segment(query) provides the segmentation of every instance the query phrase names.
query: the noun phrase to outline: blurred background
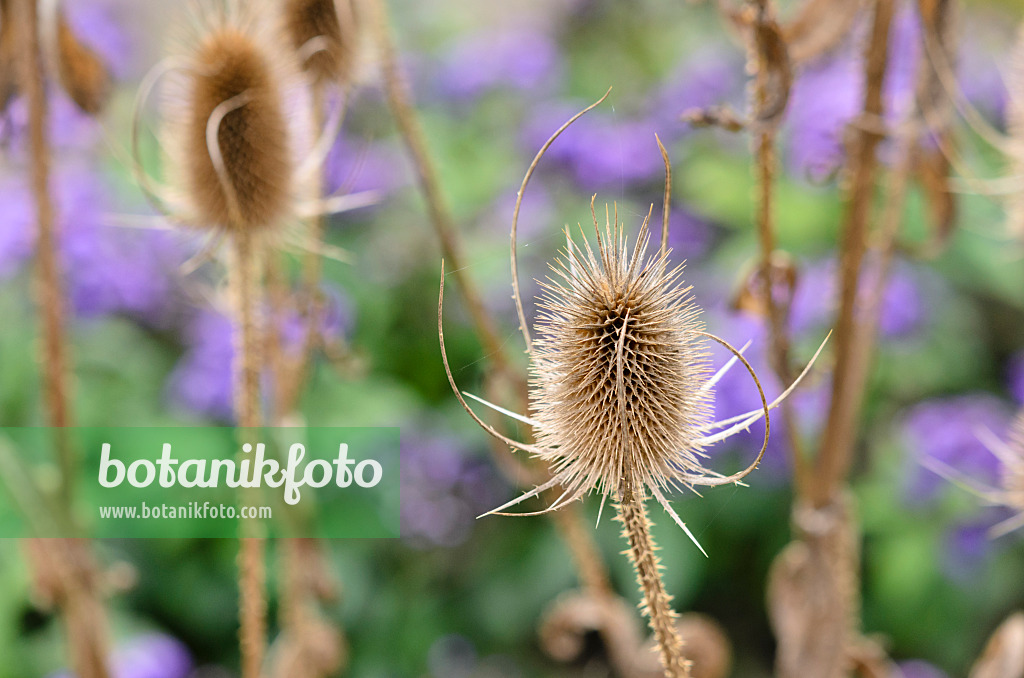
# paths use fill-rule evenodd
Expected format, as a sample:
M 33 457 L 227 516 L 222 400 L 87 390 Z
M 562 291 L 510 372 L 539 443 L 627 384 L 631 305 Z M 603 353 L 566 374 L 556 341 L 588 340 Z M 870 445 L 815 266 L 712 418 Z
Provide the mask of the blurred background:
M 392 13 L 403 63 L 466 250 L 465 261 L 523 374 L 526 364 L 510 294 L 508 237 L 516 191 L 530 160 L 551 131 L 612 86 L 611 97 L 553 144 L 526 194 L 520 222 L 520 270 L 528 300 L 564 238 L 562 226 L 589 223 L 590 196 L 614 205 L 633 234 L 653 203 L 659 220 L 664 167 L 653 135 L 664 140 L 676 169 L 670 242 L 710 331 L 748 349 L 771 397 L 781 391 L 765 361 L 763 320 L 734 309 L 733 299 L 757 257 L 749 136 L 691 128 L 679 118 L 684 109 L 727 103 L 743 111 L 746 85 L 743 49 L 710 5 L 679 2 L 395 0 Z M 474 517 L 517 495 L 485 438 L 457 404 L 442 369 L 435 329 L 440 252 L 371 65 L 351 97 L 344 127 L 327 163 L 329 189 L 383 191 L 379 204 L 330 218 L 327 238 L 351 260 L 324 262 L 327 352 L 319 358 L 301 408 L 312 425 L 396 425 L 402 428 L 403 535 L 399 540 L 331 542 L 327 561 L 341 593 L 327 611 L 345 632 L 351 652 L 344 676 L 474 678 L 608 675 L 596 635 L 570 663 L 548 657 L 538 633 L 540 621 L 557 596 L 578 586 L 569 554 L 549 519 Z M 1024 395 L 1024 251 L 1005 234 L 1003 209 L 985 196 L 959 195 L 954 233 L 939 257 L 898 259 L 883 304 L 877 366 L 871 378 L 853 487 L 863 531 L 863 627 L 881 637 L 908 677 L 963 676 L 997 623 L 1024 602 L 1021 534 L 990 540 L 985 531 L 1007 516 L 922 467 L 921 457 L 934 457 L 989 485 L 998 482 L 998 461 L 977 439 L 985 428 L 1002 438 Z M 187 273 L 183 264 L 203 249 L 202 238 L 174 230 L 149 208 L 130 176 L 127 148 L 133 100 L 141 78 L 162 56 L 169 25 L 182 19 L 175 4 L 129 0 L 76 0 L 64 8 L 80 37 L 108 61 L 118 84 L 111 107 L 99 121 L 83 116 L 57 87 L 52 90 L 53 183 L 70 297 L 76 419 L 90 425 L 231 424 L 230 323 L 218 301 L 219 273 L 207 264 Z M 789 539 L 791 494 L 783 431 L 773 423 L 773 442 L 749 485 L 676 496 L 673 504 L 710 554 L 705 559 L 658 508 L 651 513 L 676 610 L 702 612 L 719 622 L 733 645 L 734 676 L 771 676 L 774 645 L 764 606 L 767 567 Z M 214 540 L 109 540 L 96 545 L 103 563 L 117 563 L 124 588 L 110 598 L 117 678 L 227 676 L 237 672 L 236 542 Z M 835 243 L 843 212 L 839 184 L 845 126 L 861 108 L 861 25 L 841 48 L 801 69 L 781 132 L 777 216 L 779 246 L 792 254 L 800 274 L 792 321 L 797 356 L 806 361 L 829 329 L 835 306 Z M 42 423 L 30 286 L 34 212 L 25 176 L 25 102 L 15 99 L 0 126 L 0 426 Z M 0 677 L 54 676 L 66 671 L 59 623 L 34 599 L 21 547 L 13 539 L 0 546 Z M 958 74 L 965 96 L 995 127 L 1005 127 L 1007 57 L 1022 11 L 1014 0 L 971 0 L 961 16 Z M 919 39 L 914 3 L 902 1 L 894 22 L 885 102 L 894 115 L 911 99 Z M 446 305 L 446 340 L 459 386 L 480 394 L 484 356 L 454 285 Z M 606 515 L 594 532 L 617 591 L 633 604 L 638 599 L 617 524 Z M 737 368 L 718 385 L 714 409 L 719 419 L 759 406 L 750 378 Z M 813 374 L 794 398 L 803 435 L 816 435 L 824 417 L 823 380 Z M 708 464 L 723 473 L 738 469 L 756 454 L 763 428 L 713 448 Z M 999 176 L 1003 157 L 961 124 L 962 152 L 978 177 Z M 929 238 L 927 203 L 915 187 L 908 203 L 907 239 Z M 583 509 L 593 526 L 599 502 L 591 497 Z

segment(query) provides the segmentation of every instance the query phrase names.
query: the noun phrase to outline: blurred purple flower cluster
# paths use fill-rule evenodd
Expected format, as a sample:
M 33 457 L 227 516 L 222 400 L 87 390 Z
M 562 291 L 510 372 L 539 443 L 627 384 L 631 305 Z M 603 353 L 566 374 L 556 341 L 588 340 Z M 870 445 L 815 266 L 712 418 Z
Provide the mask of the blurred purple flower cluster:
M 930 318 L 929 306 L 926 302 L 924 285 L 919 274 L 907 264 L 899 262 L 891 270 L 881 301 L 879 312 L 879 330 L 882 336 L 891 339 L 910 337 L 921 331 L 927 324 Z M 791 310 L 791 322 L 794 333 L 801 334 L 810 329 L 824 328 L 831 322 L 838 304 L 837 265 L 835 259 L 826 259 L 806 265 L 801 271 Z M 861 303 L 867 302 L 866 296 L 872 292 L 879 275 L 877 262 L 869 259 L 864 265 L 861 276 Z
M 232 379 L 232 373 L 235 350 L 232 335 L 232 321 L 227 315 L 212 309 L 197 309 L 192 314 L 185 333 L 186 351 L 169 376 L 167 388 L 170 400 L 173 404 L 193 414 L 221 422 L 234 422 Z M 338 289 L 323 287 L 325 303 L 319 331 L 325 340 L 329 341 L 348 334 L 353 326 L 353 311 L 349 301 Z M 294 307 L 280 325 L 283 349 L 291 355 L 296 355 L 305 340 L 306 327 L 298 311 Z
M 435 86 L 437 93 L 447 100 L 470 101 L 488 92 L 500 89 L 529 91 L 536 96 L 551 90 L 561 79 L 561 55 L 557 45 L 551 37 L 545 33 L 527 29 L 513 29 L 473 34 L 455 43 L 443 58 Z
M 979 482 L 992 486 L 998 481 L 1000 466 L 997 458 L 979 439 L 978 430 L 987 429 L 1002 439 L 1008 426 L 1011 413 L 1003 401 L 987 393 L 973 393 L 925 401 L 912 407 L 905 416 L 902 424 L 904 444 L 911 455 L 909 472 L 907 478 L 907 498 L 914 503 L 933 499 L 941 488 L 949 482 L 921 466 L 921 458 L 931 458 Z
M 401 495 L 401 530 L 404 541 L 418 548 L 457 546 L 467 539 L 477 516 L 500 504 L 506 488 L 486 456 L 472 455 L 462 441 L 449 435 L 424 433 L 425 426 L 409 426 L 402 429 L 411 433 L 402 437 Z
M 112 678 L 186 678 L 193 670 L 193 660 L 187 648 L 178 640 L 168 635 L 153 633 L 132 638 L 115 648 L 111 661 L 111 670 Z M 73 674 L 65 672 L 55 674 L 50 678 L 74 678 Z
M 114 314 L 125 314 L 154 325 L 160 325 L 171 309 L 178 266 L 183 257 L 173 238 L 167 233 L 154 230 L 120 228 L 109 223 L 118 204 L 100 174 L 86 163 L 69 163 L 57 169 L 52 178 L 53 196 L 56 209 L 56 224 L 60 234 L 60 249 L 68 293 L 76 314 L 87 317 Z M 7 277 L 18 271 L 32 255 L 35 242 L 35 205 L 24 176 L 13 176 L 0 181 L 0 198 L 6 206 L 0 230 L 0 277 Z

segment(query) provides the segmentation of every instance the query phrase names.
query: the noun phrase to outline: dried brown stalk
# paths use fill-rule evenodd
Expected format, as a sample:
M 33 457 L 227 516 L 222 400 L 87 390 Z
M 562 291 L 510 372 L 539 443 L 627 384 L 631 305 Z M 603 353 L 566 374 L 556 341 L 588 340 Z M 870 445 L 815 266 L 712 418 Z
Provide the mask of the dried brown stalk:
M 829 411 L 810 494 L 814 504 L 820 507 L 828 504 L 841 486 L 851 464 L 861 394 L 852 380 L 856 347 L 857 302 L 861 270 L 867 243 L 867 235 L 878 162 L 876 150 L 883 138 L 882 134 L 867 125 L 854 130 L 850 150 L 851 174 L 846 217 L 842 233 L 840 259 L 840 303 L 836 326 L 835 362 Z M 882 92 L 887 60 L 889 31 L 894 11 L 894 0 L 875 0 L 870 38 L 865 53 L 865 96 L 863 118 L 881 120 L 884 114 Z
M 759 281 L 769 338 L 768 352 L 773 369 L 782 384 L 789 384 L 793 379 L 788 331 L 789 298 L 781 305 L 776 296 L 777 272 L 773 215 L 773 191 L 777 161 L 775 150 L 775 138 L 779 122 L 787 105 L 792 84 L 792 67 L 787 45 L 773 16 L 774 9 L 768 0 L 757 0 L 752 5 L 753 23 L 750 57 L 755 67 L 755 77 L 751 85 L 755 168 L 757 188 L 756 222 L 761 251 Z M 789 441 L 790 456 L 794 471 L 794 481 L 798 490 L 806 485 L 808 471 L 792 408 L 788 402 L 782 405 L 782 415 Z
M 67 377 L 69 370 L 64 322 L 66 305 L 62 287 L 62 274 L 57 251 L 59 238 L 49 186 L 51 153 L 48 136 L 48 103 L 45 90 L 45 75 L 41 56 L 39 7 L 34 0 L 20 0 L 3 4 L 4 34 L 19 46 L 13 63 L 18 67 L 17 77 L 29 107 L 29 143 L 32 194 L 35 203 L 37 226 L 35 296 L 41 322 L 41 364 L 47 422 L 54 434 L 60 472 L 59 498 L 61 510 L 69 514 L 76 466 L 68 427 L 72 425 Z M 32 539 L 25 542 L 34 573 L 37 592 L 61 610 L 72 667 L 81 678 L 106 678 L 110 675 L 107 665 L 107 622 L 100 595 L 97 568 L 92 559 L 87 541 L 66 539 Z
M 441 188 L 435 166 L 430 156 L 426 139 L 399 66 L 397 52 L 389 22 L 386 0 L 366 0 L 371 15 L 369 23 L 378 48 L 386 95 L 399 131 L 416 171 L 418 185 L 426 203 L 429 217 L 439 241 L 443 256 L 456 280 L 488 359 L 500 371 L 509 371 L 506 359 L 492 319 L 488 315 L 477 290 L 463 265 L 462 253 L 456 229 Z

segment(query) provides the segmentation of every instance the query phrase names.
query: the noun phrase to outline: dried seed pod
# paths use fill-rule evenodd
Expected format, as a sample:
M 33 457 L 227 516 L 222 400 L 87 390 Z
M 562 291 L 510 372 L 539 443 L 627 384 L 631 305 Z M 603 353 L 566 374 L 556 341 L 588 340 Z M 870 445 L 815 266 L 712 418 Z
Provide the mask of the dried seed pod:
M 649 236 L 646 221 L 631 252 L 619 224 L 606 226 L 604 235 L 598 234 L 598 255 L 585 243 L 585 254 L 570 241 L 563 258 L 552 268 L 566 285 L 550 280 L 545 284 L 531 370 L 531 400 L 537 445 L 567 493 L 576 496 L 595 488 L 606 494 L 618 493 L 626 476 L 650 488 L 660 488 L 683 479 L 684 474 L 704 474 L 698 458 L 701 447 L 697 441 L 710 421 L 708 391 L 701 388 L 708 375 L 708 359 L 702 344 L 702 326 L 688 287 L 679 286 L 682 267 L 669 270 L 665 256 L 646 257 Z
M 299 55 L 302 68 L 307 71 L 318 85 L 335 82 L 345 85 L 352 81 L 357 68 L 359 27 L 357 12 L 352 0 L 286 0 L 284 12 L 286 28 L 294 49 Z
M 65 91 L 82 111 L 91 115 L 97 115 L 109 100 L 112 90 L 112 84 L 110 74 L 106 65 L 97 53 L 82 43 L 71 28 L 62 13 L 57 15 L 57 58 L 58 72 L 61 84 Z
M 287 77 L 288 54 L 268 26 L 258 24 L 255 11 L 250 16 L 226 10 L 202 18 L 204 25 L 185 52 L 165 100 L 165 146 L 168 150 L 171 182 L 191 223 L 233 232 L 251 232 L 282 223 L 290 216 L 295 165 L 285 111 L 284 81 Z

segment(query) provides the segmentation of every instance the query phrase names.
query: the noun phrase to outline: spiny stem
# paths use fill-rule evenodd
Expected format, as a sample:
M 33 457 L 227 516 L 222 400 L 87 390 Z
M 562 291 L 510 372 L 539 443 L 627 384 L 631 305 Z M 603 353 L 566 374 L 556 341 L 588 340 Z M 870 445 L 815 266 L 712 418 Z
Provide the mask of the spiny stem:
M 29 107 L 29 144 L 31 168 L 31 185 L 37 217 L 37 240 L 35 262 L 35 297 L 40 316 L 42 337 L 40 360 L 43 373 L 43 392 L 48 426 L 53 427 L 61 476 L 59 496 L 66 509 L 70 507 L 71 491 L 76 465 L 66 428 L 72 425 L 67 378 L 68 360 L 64 322 L 66 304 L 63 292 L 61 265 L 57 253 L 59 240 L 49 185 L 51 157 L 48 135 L 49 114 L 39 36 L 40 27 L 37 3 L 31 0 L 21 0 L 15 4 L 19 7 L 22 29 L 16 32 L 22 37 L 20 82 Z
M 235 332 L 235 407 L 238 424 L 244 431 L 261 426 L 260 397 L 261 337 L 258 308 L 262 294 L 261 255 L 257 240 L 248 232 L 242 231 L 232 239 L 233 251 L 229 269 L 236 314 Z M 240 539 L 239 569 L 241 678 L 259 678 L 264 657 L 266 640 L 265 557 L 265 544 L 262 538 L 249 535 Z M 243 523 L 244 530 L 250 523 Z
M 850 466 L 855 435 L 855 418 L 859 409 L 860 392 L 854 387 L 853 370 L 856 359 L 857 301 L 861 269 L 866 247 L 868 224 L 874 191 L 877 165 L 876 150 L 885 134 L 866 125 L 857 131 L 851 158 L 852 174 L 845 222 L 841 244 L 840 269 L 840 306 L 836 323 L 835 364 L 828 417 L 814 476 L 817 480 L 809 491 L 816 506 L 825 506 L 838 489 Z M 866 85 L 863 115 L 864 120 L 883 120 L 883 85 L 887 63 L 889 31 L 894 11 L 894 0 L 875 0 L 871 35 L 865 54 L 865 77 Z
M 642 493 L 633 488 L 631 480 L 627 478 L 620 493 L 618 509 L 618 518 L 623 525 L 622 533 L 631 546 L 627 552 L 637 574 L 637 580 L 644 600 L 642 608 L 649 619 L 649 623 L 657 643 L 666 678 L 690 678 L 690 663 L 683 656 L 683 643 L 675 625 L 676 614 L 671 605 L 672 597 L 666 592 L 661 576 L 661 567 L 656 552 L 657 548 L 650 533 L 651 524 L 647 516 Z
M 400 71 L 385 0 L 370 0 L 368 4 L 373 14 L 370 21 L 378 46 L 386 93 L 395 120 L 416 171 L 418 184 L 425 200 L 431 222 L 440 242 L 443 257 L 456 279 L 488 359 L 501 371 L 508 372 L 508 365 L 492 319 L 487 313 L 477 289 L 464 268 L 458 235 L 440 187 L 436 169 L 428 151 L 426 139 L 416 112 L 411 103 L 407 86 Z
M 71 511 L 71 490 L 77 468 L 67 427 L 72 425 L 67 384 L 68 359 L 64 326 L 65 310 L 61 268 L 57 253 L 58 236 L 49 186 L 51 153 L 48 136 L 48 105 L 45 89 L 45 76 L 41 56 L 39 10 L 36 0 L 20 0 L 4 6 L 13 10 L 11 18 L 20 28 L 12 34 L 20 36 L 19 81 L 29 109 L 29 146 L 31 170 L 31 187 L 36 209 L 37 233 L 35 276 L 35 296 L 41 322 L 42 339 L 40 356 L 47 423 L 53 430 L 60 471 L 59 499 L 68 519 Z M 33 539 L 25 541 L 38 587 L 48 589 L 49 597 L 61 608 L 72 668 L 80 678 L 108 678 L 105 612 L 100 599 L 95 565 L 88 550 L 88 541 Z

